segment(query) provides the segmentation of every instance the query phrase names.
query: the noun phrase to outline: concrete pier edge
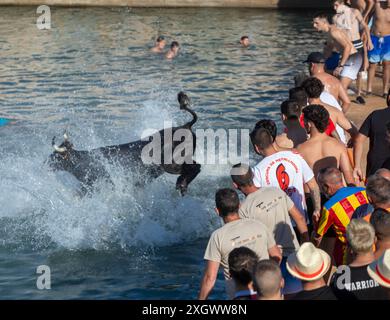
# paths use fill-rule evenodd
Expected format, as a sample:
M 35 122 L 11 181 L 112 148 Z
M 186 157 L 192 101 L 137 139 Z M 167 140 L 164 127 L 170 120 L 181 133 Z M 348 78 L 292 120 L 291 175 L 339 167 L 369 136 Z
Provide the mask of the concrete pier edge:
M 37 6 L 41 5 L 58 6 L 65 6 L 69 7 L 76 6 L 107 6 L 111 7 L 115 6 L 132 7 L 215 7 L 248 8 L 287 8 L 294 9 L 317 8 L 330 8 L 329 0 L 0 0 L 0 6 Z

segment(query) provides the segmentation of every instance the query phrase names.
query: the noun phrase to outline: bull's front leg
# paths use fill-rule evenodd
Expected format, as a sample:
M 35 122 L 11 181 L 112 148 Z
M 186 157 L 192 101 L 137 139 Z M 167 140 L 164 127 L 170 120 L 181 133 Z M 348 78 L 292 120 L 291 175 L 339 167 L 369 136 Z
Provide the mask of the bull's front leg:
M 195 161 L 191 160 L 192 162 L 191 164 L 183 163 L 181 173 L 177 180 L 176 185 L 176 189 L 180 191 L 182 196 L 186 194 L 188 186 L 195 178 L 200 172 L 201 170 L 201 165 L 196 163 Z

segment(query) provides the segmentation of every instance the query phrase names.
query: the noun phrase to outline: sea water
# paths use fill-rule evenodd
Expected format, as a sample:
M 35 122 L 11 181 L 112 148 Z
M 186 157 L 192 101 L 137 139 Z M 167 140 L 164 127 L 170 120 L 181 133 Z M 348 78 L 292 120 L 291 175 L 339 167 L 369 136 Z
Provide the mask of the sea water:
M 137 173 L 114 165 L 107 167 L 115 187 L 102 183 L 94 194 L 80 198 L 78 181 L 68 173 L 50 171 L 44 162 L 52 152 L 51 140 L 54 135 L 60 143 L 62 134 L 66 129 L 76 149 L 83 150 L 137 140 L 146 128 L 162 129 L 165 120 L 180 126 L 192 117 L 179 109 L 176 97 L 180 90 L 186 91 L 199 118 L 193 129 L 251 129 L 257 120 L 271 117 L 282 129 L 279 113 L 280 103 L 288 97 L 287 91 L 293 84 L 293 75 L 308 68 L 302 63 L 309 52 L 322 49 L 323 38 L 311 28 L 311 12 L 273 11 L 254 9 L 142 9 L 118 8 L 51 8 L 51 30 L 39 30 L 36 25 L 37 18 L 36 7 L 0 7 L 0 115 L 12 119 L 12 124 L 0 127 L 0 299 L 193 299 L 197 296 L 204 267 L 203 255 L 211 232 L 222 225 L 214 210 L 214 194 L 219 187 L 231 187 L 228 164 L 203 166 L 201 174 L 189 185 L 188 195 L 181 197 L 175 190 L 176 176 L 164 174 L 145 188 L 134 187 L 132 180 Z M 173 39 L 181 43 L 180 55 L 171 62 L 149 51 L 158 35 L 165 35 L 168 47 Z M 37 268 L 40 264 L 50 267 L 51 285 L 49 290 L 37 289 Z M 210 298 L 224 299 L 224 283 L 221 273 Z M 239 41 L 241 35 L 248 35 L 252 44 L 249 49 L 240 48 Z M 259 160 L 251 149 L 251 162 Z

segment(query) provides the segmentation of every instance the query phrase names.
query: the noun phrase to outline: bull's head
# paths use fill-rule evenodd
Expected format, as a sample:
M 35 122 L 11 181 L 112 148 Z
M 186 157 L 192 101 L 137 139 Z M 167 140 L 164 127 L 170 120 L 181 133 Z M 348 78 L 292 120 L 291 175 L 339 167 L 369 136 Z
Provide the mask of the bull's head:
M 73 149 L 73 145 L 69 140 L 67 133 L 64 133 L 63 138 L 64 136 L 64 141 L 58 147 L 55 142 L 55 137 L 53 137 L 52 142 L 52 147 L 54 148 L 54 152 L 49 156 L 48 163 L 52 169 L 57 170 L 67 170 L 71 160 L 71 156 L 74 150 Z

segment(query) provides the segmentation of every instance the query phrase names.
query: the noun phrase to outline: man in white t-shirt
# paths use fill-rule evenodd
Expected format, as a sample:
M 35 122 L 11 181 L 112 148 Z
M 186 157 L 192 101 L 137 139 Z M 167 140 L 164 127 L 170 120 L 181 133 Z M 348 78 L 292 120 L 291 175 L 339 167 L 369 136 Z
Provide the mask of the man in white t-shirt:
M 259 188 L 254 185 L 253 180 L 253 173 L 250 167 L 242 164 L 234 165 L 231 171 L 231 177 L 233 181 L 233 185 L 245 195 L 246 199 L 242 202 L 239 211 L 240 218 L 257 220 L 265 224 L 269 231 L 273 233 L 276 244 L 282 248 L 282 254 L 283 258 L 280 266 L 285 280 L 285 284 L 283 291 L 283 295 L 291 295 L 303 290 L 301 282 L 289 275 L 285 266 L 288 256 L 299 249 L 299 244 L 297 240 L 297 236 L 292 226 L 292 220 L 296 223 L 299 233 L 301 242 L 305 242 L 309 241 L 308 229 L 306 223 L 306 221 L 287 194 L 278 188 L 270 187 Z
M 276 245 L 273 236 L 264 224 L 259 221 L 247 219 L 241 219 L 238 213 L 239 207 L 239 198 L 235 190 L 229 189 L 219 189 L 216 194 L 216 212 L 223 220 L 225 224 L 220 228 L 214 231 L 211 236 L 206 249 L 204 257 L 206 261 L 206 266 L 202 280 L 199 296 L 199 300 L 206 300 L 214 286 L 217 276 L 220 264 L 223 266 L 226 283 L 226 290 L 229 299 L 233 299 L 235 291 L 234 283 L 229 274 L 228 258 L 231 251 L 236 248 L 244 246 L 254 251 L 260 260 L 271 258 L 280 263 L 282 257 L 280 250 Z
M 275 139 L 268 129 L 261 126 L 256 126 L 250 135 L 253 146 L 257 154 L 264 156 L 264 159 L 257 164 L 253 169 L 254 177 L 253 181 L 256 187 L 269 187 L 271 186 L 279 188 L 288 194 L 295 205 L 309 224 L 307 212 L 306 202 L 304 190 L 304 183 L 309 188 L 314 207 L 314 213 L 316 216 L 320 214 L 321 204 L 320 190 L 317 184 L 312 170 L 300 154 L 295 151 L 279 151 L 274 143 Z M 264 121 L 260 121 L 257 123 L 264 123 Z

